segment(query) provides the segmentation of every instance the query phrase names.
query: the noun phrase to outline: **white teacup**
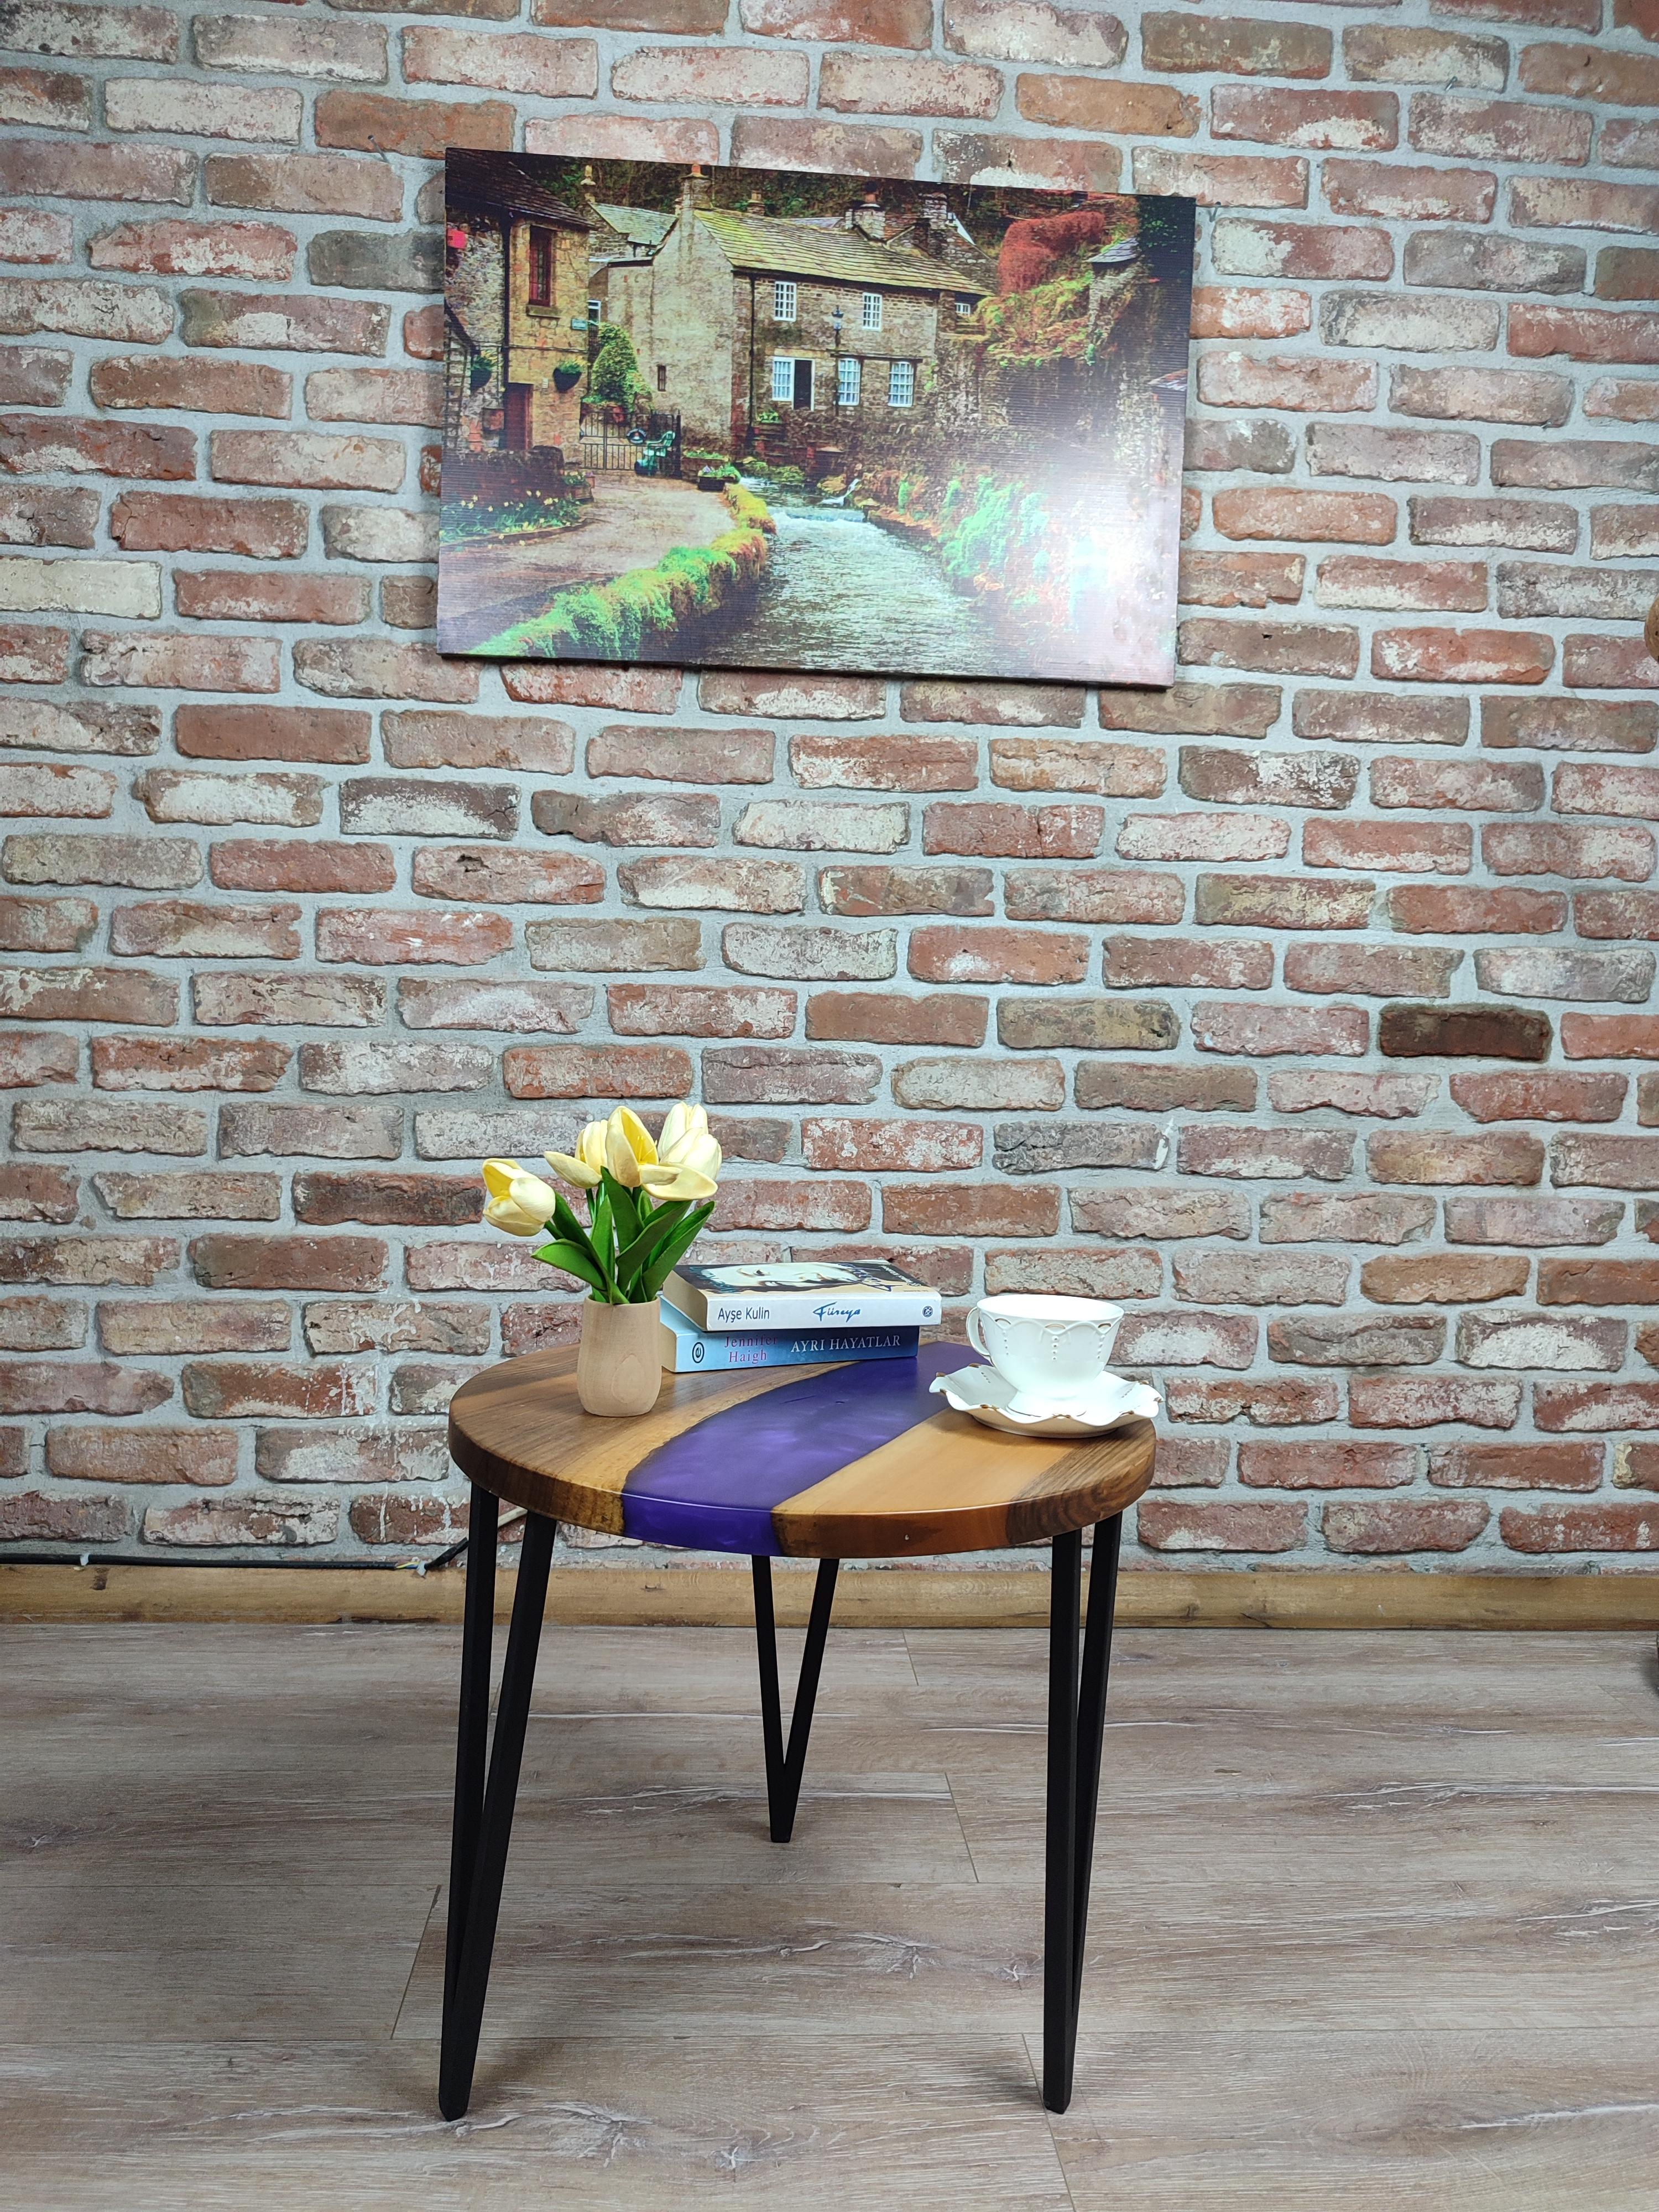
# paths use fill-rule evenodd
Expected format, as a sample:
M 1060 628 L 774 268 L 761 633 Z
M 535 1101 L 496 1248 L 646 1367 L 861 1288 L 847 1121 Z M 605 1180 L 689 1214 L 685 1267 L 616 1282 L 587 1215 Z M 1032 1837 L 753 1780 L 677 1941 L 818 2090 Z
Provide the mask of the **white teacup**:
M 969 1341 L 1012 1387 L 1024 1410 L 1065 1405 L 1082 1399 L 1105 1370 L 1122 1310 L 1110 1303 L 1071 1297 L 1029 1294 L 1001 1294 L 981 1300 L 969 1311 L 966 1328 Z

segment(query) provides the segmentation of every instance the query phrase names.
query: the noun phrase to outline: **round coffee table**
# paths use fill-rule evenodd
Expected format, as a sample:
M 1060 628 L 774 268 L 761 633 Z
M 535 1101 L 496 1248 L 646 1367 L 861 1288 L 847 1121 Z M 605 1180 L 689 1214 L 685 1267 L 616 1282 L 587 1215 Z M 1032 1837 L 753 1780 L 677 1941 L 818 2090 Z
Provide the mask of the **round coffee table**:
M 448 1418 L 450 1453 L 471 1485 L 440 2082 L 442 2115 L 457 2119 L 470 2103 L 554 1541 L 559 1520 L 657 1545 L 745 1554 L 751 1559 L 771 1839 L 791 1839 L 838 1565 L 842 1559 L 922 1556 L 1048 1540 L 1052 1547 L 1047 1791 L 1042 2098 L 1050 2110 L 1065 2111 L 1071 2096 L 1122 1510 L 1146 1489 L 1154 1470 L 1154 1431 L 1144 1420 L 1085 1441 L 1004 1436 L 951 1410 L 928 1389 L 935 1376 L 972 1363 L 963 1346 L 936 1344 L 908 1360 L 666 1376 L 654 1410 L 632 1419 L 589 1417 L 576 1399 L 574 1352 L 538 1353 L 488 1369 L 455 1395 Z M 819 1560 L 798 1690 L 786 1742 L 781 1706 L 770 1571 L 773 1556 Z M 498 1516 L 502 1500 L 527 1512 L 493 1742 L 487 1750 Z M 1082 1530 L 1096 1528 L 1090 1599 L 1079 1660 Z

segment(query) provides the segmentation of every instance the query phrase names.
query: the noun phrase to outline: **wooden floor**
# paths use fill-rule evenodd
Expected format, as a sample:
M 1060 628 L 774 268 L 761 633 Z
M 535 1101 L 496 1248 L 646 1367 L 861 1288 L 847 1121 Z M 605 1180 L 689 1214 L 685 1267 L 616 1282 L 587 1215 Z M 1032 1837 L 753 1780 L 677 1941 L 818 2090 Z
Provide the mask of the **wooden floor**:
M 752 1640 L 731 1630 L 555 1629 L 545 1641 L 472 2115 L 442 2124 L 434 2105 L 456 1632 L 427 1627 L 94 1627 L 0 1632 L 0 2197 L 8 2210 L 514 2212 L 658 2212 L 751 2203 L 817 2212 L 1650 2212 L 1659 2200 L 1659 1717 L 1650 1639 L 1628 1636 L 1126 1632 L 1115 1657 L 1075 2105 L 1052 2121 L 1037 2099 L 1044 1640 L 1030 1631 L 833 1633 L 795 1844 L 765 1841 Z

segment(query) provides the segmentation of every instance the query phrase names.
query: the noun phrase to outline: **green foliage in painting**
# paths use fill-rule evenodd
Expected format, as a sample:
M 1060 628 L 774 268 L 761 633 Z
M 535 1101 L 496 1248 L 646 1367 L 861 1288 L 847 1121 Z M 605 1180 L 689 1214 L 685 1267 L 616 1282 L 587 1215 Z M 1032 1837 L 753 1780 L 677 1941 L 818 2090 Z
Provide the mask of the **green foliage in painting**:
M 647 389 L 635 349 L 628 333 L 617 325 L 607 323 L 600 326 L 599 348 L 588 373 L 589 394 L 593 399 L 631 407 Z

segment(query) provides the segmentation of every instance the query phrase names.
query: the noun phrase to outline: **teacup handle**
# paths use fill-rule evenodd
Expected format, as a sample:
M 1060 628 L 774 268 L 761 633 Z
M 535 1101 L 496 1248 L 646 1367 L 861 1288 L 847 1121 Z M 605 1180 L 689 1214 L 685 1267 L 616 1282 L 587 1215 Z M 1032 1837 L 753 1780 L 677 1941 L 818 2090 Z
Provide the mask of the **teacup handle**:
M 967 1318 L 966 1331 L 970 1345 L 988 1360 L 992 1360 L 993 1357 L 981 1333 L 979 1309 L 976 1305 L 970 1309 Z

